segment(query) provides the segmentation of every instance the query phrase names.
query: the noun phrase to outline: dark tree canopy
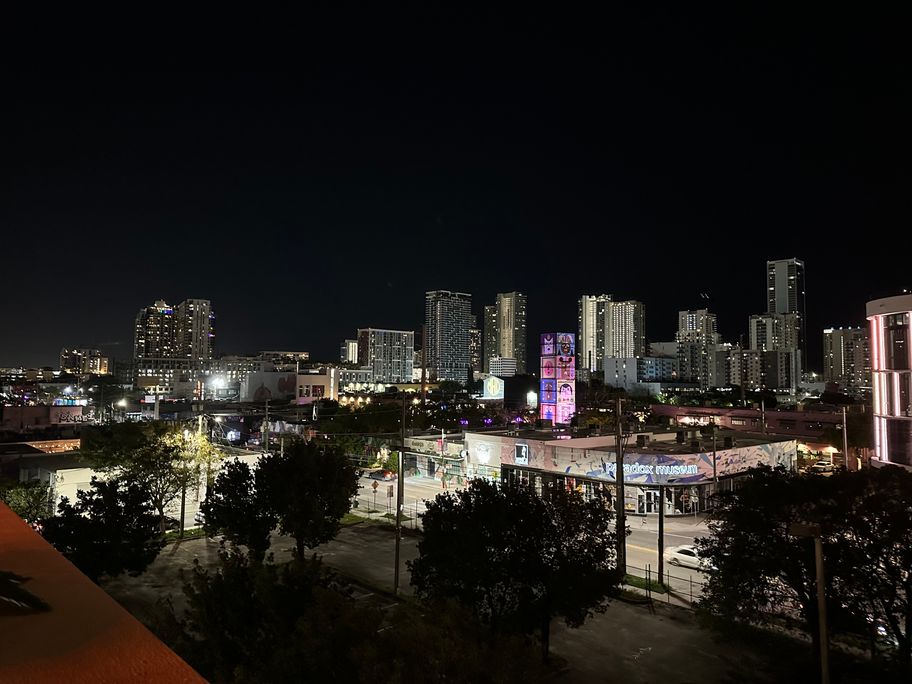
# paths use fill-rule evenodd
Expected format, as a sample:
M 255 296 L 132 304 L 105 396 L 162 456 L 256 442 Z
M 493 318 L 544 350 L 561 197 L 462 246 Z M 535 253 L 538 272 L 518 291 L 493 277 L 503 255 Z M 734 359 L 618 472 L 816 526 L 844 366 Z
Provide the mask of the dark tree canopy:
M 909 668 L 910 642 L 907 624 L 912 624 L 912 485 L 912 475 L 897 466 L 839 473 L 831 477 L 793 474 L 782 469 L 755 468 L 738 489 L 718 495 L 707 538 L 696 540 L 702 553 L 716 569 L 710 574 L 699 608 L 725 622 L 740 620 L 769 620 L 771 613 L 801 622 L 817 645 L 818 631 L 815 558 L 812 539 L 794 537 L 788 532 L 791 522 L 820 525 L 825 563 L 828 622 L 832 633 L 866 634 L 880 626 L 898 642 L 897 658 Z
M 465 611 L 453 605 L 436 604 L 428 610 L 405 602 L 391 606 L 388 600 L 369 597 L 354 601 L 351 586 L 323 568 L 317 557 L 298 559 L 283 565 L 249 563 L 245 556 L 236 552 L 222 552 L 220 569 L 208 572 L 197 565 L 184 589 L 189 601 L 183 622 L 172 620 L 160 631 L 168 643 L 210 681 L 221 683 L 268 682 L 272 684 L 327 681 L 353 683 L 446 681 L 451 682 L 519 682 L 542 681 L 545 673 L 534 658 L 528 658 L 528 645 L 519 639 L 490 634 Z
M 498 485 L 478 479 L 459 492 L 439 494 L 423 516 L 424 535 L 418 546 L 419 557 L 409 564 L 411 580 L 419 596 L 430 599 L 453 599 L 459 604 L 471 607 L 477 616 L 497 630 L 525 632 L 541 631 L 543 654 L 547 658 L 551 618 L 562 616 L 569 626 L 579 626 L 595 611 L 603 611 L 622 580 L 616 566 L 612 513 L 603 497 L 595 496 L 585 501 L 578 492 L 555 486 L 541 497 L 528 487 L 511 483 Z
M 256 481 L 262 479 L 265 471 L 258 468 L 253 472 L 244 461 L 235 460 L 225 462 L 213 484 L 208 488 L 206 498 L 201 505 L 205 528 L 209 534 L 222 534 L 231 544 L 247 546 L 252 559 L 262 561 L 270 545 L 270 534 L 277 524 L 277 517 L 263 494 L 264 487 Z
M 43 533 L 45 538 L 95 583 L 103 576 L 113 577 L 124 572 L 134 575 L 141 574 L 156 557 L 164 545 L 164 541 L 158 530 L 158 519 L 153 511 L 148 491 L 140 485 L 134 483 L 126 484 L 116 479 L 105 481 L 93 477 L 90 491 L 79 490 L 75 505 L 64 498 L 58 506 L 58 515 L 47 519 Z
M 276 515 L 281 532 L 295 538 L 298 556 L 302 558 L 305 549 L 315 547 L 334 538 L 339 531 L 341 518 L 350 510 L 352 498 L 356 495 L 359 485 L 359 472 L 350 462 L 342 450 L 321 444 L 296 442 L 282 454 L 271 454 L 260 459 L 256 483 L 257 489 L 262 491 L 262 500 L 267 501 Z
M 37 480 L 25 482 L 0 482 L 0 500 L 4 501 L 10 509 L 29 523 L 34 523 L 43 520 L 51 514 L 51 494 L 49 485 L 45 482 Z

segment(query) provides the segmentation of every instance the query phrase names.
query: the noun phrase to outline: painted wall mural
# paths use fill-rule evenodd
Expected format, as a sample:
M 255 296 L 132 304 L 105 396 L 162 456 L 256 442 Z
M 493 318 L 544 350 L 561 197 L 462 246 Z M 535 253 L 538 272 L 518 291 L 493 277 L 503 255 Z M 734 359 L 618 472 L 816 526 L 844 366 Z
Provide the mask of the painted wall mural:
M 491 467 L 498 464 L 528 467 L 559 474 L 615 481 L 615 465 L 614 452 L 609 450 L 569 448 L 521 438 L 489 435 L 476 435 L 471 433 L 466 435 L 467 463 Z M 696 484 L 713 481 L 712 451 L 689 454 L 631 453 L 625 455 L 625 482 L 633 484 Z M 736 448 L 717 451 L 716 470 L 719 477 L 730 476 L 760 465 L 794 468 L 797 455 L 797 442 L 792 440 Z M 517 463 L 516 458 L 516 444 L 528 444 L 528 463 Z

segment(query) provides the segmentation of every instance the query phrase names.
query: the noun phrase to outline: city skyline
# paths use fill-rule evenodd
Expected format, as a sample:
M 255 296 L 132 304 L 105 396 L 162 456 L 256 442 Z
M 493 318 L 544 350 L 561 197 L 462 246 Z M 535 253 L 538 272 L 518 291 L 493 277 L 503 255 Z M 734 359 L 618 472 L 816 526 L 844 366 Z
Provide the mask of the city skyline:
M 5 298 L 0 337 L 0 364 L 52 365 L 61 346 L 80 345 L 120 357 L 130 344 L 129 317 L 150 301 L 205 297 L 217 307 L 219 349 L 236 351 L 307 346 L 319 357 L 335 358 L 338 341 L 360 326 L 418 330 L 424 292 L 440 288 L 473 293 L 475 315 L 500 292 L 521 291 L 530 298 L 528 331 L 576 330 L 576 300 L 584 293 L 607 292 L 646 303 L 650 339 L 672 339 L 677 311 L 707 307 L 717 314 L 724 339 L 746 333 L 748 316 L 766 311 L 765 261 L 796 257 L 807 262 L 807 346 L 810 365 L 820 367 L 820 330 L 864 323 L 865 301 L 912 287 L 903 251 L 864 241 L 853 251 L 831 236 L 902 235 L 912 214 L 906 190 L 912 102 L 902 66 L 882 41 L 851 41 L 825 31 L 781 35 L 779 23 L 700 18 L 682 9 L 680 14 L 631 9 L 596 42 L 574 41 L 563 50 L 516 49 L 501 36 L 470 51 L 431 50 L 402 59 L 373 55 L 370 60 L 298 59 L 211 71 L 164 60 L 153 70 L 125 64 L 104 70 L 76 65 L 8 66 L 1 123 L 9 134 L 0 163 L 6 284 L 17 293 Z
M 396 308 L 395 320 L 407 321 L 411 318 L 411 324 L 388 325 L 376 315 L 366 314 L 366 319 L 374 322 L 365 326 L 356 320 L 343 322 L 338 332 L 332 329 L 323 332 L 321 336 L 311 336 L 304 339 L 287 338 L 281 343 L 269 343 L 274 339 L 266 328 L 260 346 L 237 344 L 226 334 L 221 334 L 216 356 L 254 353 L 263 348 L 282 347 L 307 348 L 315 359 L 331 362 L 337 360 L 340 340 L 345 338 L 344 330 L 366 328 L 408 330 L 420 333 L 424 317 L 423 304 L 426 291 L 422 291 L 418 306 Z M 127 360 L 133 357 L 133 336 L 136 305 L 126 305 L 134 314 L 127 315 L 128 323 L 107 321 L 107 329 L 120 328 L 130 334 L 117 343 L 80 339 L 75 341 L 73 336 L 65 333 L 45 344 L 49 351 L 41 357 L 33 350 L 26 353 L 26 358 L 44 359 L 48 362 L 19 362 L 15 359 L 0 358 L 0 367 L 53 367 L 62 347 L 74 346 L 98 349 L 110 359 Z M 742 337 L 747 346 L 750 340 L 751 320 L 758 315 L 755 311 L 762 310 L 764 292 L 756 298 L 759 304 L 747 299 L 739 299 L 745 304 L 740 312 L 724 318 L 713 304 L 714 299 L 703 292 L 693 299 L 695 308 L 708 308 L 716 317 L 722 341 L 737 343 Z M 830 328 L 865 326 L 864 317 L 814 327 L 815 292 L 811 290 L 809 297 L 808 356 L 811 370 L 821 371 L 824 364 L 822 348 L 824 331 Z M 568 290 L 569 304 L 545 313 L 538 311 L 534 301 L 528 312 L 528 320 L 536 322 L 544 329 L 550 321 L 565 321 L 564 329 L 577 331 L 579 298 L 585 293 L 574 294 Z M 643 301 L 651 312 L 655 309 L 672 309 L 671 316 L 657 322 L 652 314 L 647 318 L 646 343 L 673 341 L 677 332 L 678 312 L 685 309 L 676 306 L 652 307 L 648 301 Z M 467 291 L 472 297 L 472 312 L 479 311 L 478 318 L 483 321 L 485 304 L 475 292 Z M 245 336 L 237 334 L 237 326 L 220 313 L 219 328 L 235 332 L 235 337 L 242 340 Z M 214 301 L 212 297 L 207 297 L 219 311 L 232 311 L 231 302 Z M 155 301 L 194 299 L 177 294 L 167 297 L 154 297 Z M 762 260 L 760 271 L 753 280 L 760 282 L 766 272 L 766 260 Z M 529 323 L 527 339 L 539 334 L 539 329 Z M 635 299 L 635 292 L 625 290 L 624 298 Z M 666 298 L 666 304 L 673 302 L 674 298 Z M 496 294 L 490 297 L 491 302 L 496 298 Z M 143 308 L 148 304 L 139 303 Z M 892 294 L 902 294 L 901 290 Z M 813 262 L 810 267 L 813 273 Z

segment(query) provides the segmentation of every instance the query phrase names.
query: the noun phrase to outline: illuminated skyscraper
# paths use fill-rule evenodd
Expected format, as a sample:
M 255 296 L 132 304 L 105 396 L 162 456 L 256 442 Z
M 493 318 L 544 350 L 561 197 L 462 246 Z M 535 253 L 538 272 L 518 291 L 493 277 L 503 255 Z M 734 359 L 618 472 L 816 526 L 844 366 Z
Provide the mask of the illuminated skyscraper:
M 371 368 L 374 382 L 391 383 L 411 382 L 414 359 L 414 331 L 375 329 L 358 329 L 358 365 L 362 368 Z
M 871 355 L 868 328 L 831 328 L 823 330 L 824 360 L 824 381 L 829 382 L 838 382 L 844 390 L 854 394 L 867 392 L 871 386 Z
M 683 382 L 698 383 L 702 389 L 708 388 L 714 375 L 715 353 L 720 337 L 717 331 L 716 315 L 705 309 L 689 311 L 680 311 L 677 336 L 679 376 Z
M 805 332 L 806 316 L 805 269 L 804 261 L 794 258 L 781 260 L 767 261 L 767 314 L 794 314 L 795 338 L 797 342 L 795 348 L 801 352 L 802 362 L 806 357 L 806 337 Z
M 432 377 L 438 381 L 450 380 L 465 384 L 471 371 L 469 332 L 472 324 L 471 303 L 471 294 L 447 291 L 427 291 L 425 308 L 427 339 L 426 347 L 427 353 L 426 364 Z
M 578 305 L 578 352 L 580 368 L 593 372 L 602 368 L 602 360 L 604 356 L 604 318 L 605 304 L 611 301 L 613 295 L 607 294 L 600 295 L 584 295 L 580 297 Z
M 620 358 L 643 357 L 646 353 L 645 326 L 645 307 L 643 303 L 635 300 L 626 301 L 608 301 L 603 303 L 604 311 L 602 315 L 604 328 L 604 349 L 603 358 Z
M 516 359 L 516 374 L 525 374 L 527 369 L 526 356 L 526 339 L 527 335 L 526 322 L 527 298 L 525 294 L 519 292 L 497 293 L 495 304 L 485 307 L 485 328 L 484 332 L 485 344 L 484 354 L 486 371 L 490 371 L 490 358 L 497 357 Z
M 470 352 L 470 364 L 473 371 L 480 372 L 484 371 L 483 346 L 483 338 L 482 331 L 477 324 L 477 317 L 473 315 L 469 332 Z
M 158 300 L 152 306 L 141 309 L 136 318 L 134 336 L 134 359 L 145 358 L 171 358 L 176 356 L 176 326 L 174 309 L 163 300 Z
M 215 317 L 209 300 L 197 299 L 187 299 L 179 304 L 175 309 L 176 319 L 176 340 L 177 356 L 190 359 L 193 365 L 213 358 L 215 331 L 214 327 Z

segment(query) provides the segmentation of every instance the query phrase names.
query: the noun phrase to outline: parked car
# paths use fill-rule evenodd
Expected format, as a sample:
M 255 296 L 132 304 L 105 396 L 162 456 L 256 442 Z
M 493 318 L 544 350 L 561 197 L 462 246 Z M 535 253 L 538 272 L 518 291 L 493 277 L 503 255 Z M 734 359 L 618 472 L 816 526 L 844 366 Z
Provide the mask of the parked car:
M 812 466 L 811 465 L 810 471 L 814 473 L 830 473 L 834 472 L 835 468 L 834 464 L 832 462 L 820 460 Z
M 666 560 L 669 564 L 698 570 L 705 571 L 711 568 L 709 562 L 699 556 L 696 546 L 690 545 L 681 545 L 667 548 L 664 555 Z
M 369 474 L 369 478 L 377 480 L 388 481 L 394 480 L 397 475 L 390 470 L 386 469 L 379 469 L 373 471 Z

